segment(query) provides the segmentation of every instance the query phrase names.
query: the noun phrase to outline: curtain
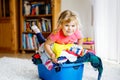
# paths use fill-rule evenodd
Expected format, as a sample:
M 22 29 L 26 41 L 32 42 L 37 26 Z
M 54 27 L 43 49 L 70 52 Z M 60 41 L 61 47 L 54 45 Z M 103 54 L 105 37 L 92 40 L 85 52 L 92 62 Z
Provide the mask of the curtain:
M 120 17 L 118 17 L 118 11 L 120 14 L 120 9 L 118 9 L 120 6 L 118 8 L 118 6 L 120 3 L 118 3 L 118 1 L 120 2 L 119 0 L 93 0 L 94 2 L 93 7 L 94 5 L 94 28 L 95 32 L 94 30 L 95 34 L 94 32 L 95 36 L 95 46 L 96 54 L 102 58 L 109 61 L 119 62 L 120 52 L 119 48 L 120 46 L 117 44 L 120 44 L 120 43 L 119 41 L 118 43 L 118 38 L 120 42 L 120 39 L 119 35 L 120 31 L 118 31 L 118 29 L 120 30 L 119 25 L 120 27 L 120 22 L 118 22 L 118 19 L 120 19 Z

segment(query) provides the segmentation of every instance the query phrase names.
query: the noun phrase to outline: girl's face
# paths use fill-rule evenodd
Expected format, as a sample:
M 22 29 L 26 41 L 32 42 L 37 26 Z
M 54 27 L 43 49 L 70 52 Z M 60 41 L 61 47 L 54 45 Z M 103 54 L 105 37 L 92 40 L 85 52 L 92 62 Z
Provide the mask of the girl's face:
M 74 34 L 75 30 L 76 32 L 77 27 L 78 26 L 76 26 L 74 21 L 72 21 L 68 23 L 64 23 L 62 26 L 62 30 L 65 36 L 69 36 L 73 34 Z

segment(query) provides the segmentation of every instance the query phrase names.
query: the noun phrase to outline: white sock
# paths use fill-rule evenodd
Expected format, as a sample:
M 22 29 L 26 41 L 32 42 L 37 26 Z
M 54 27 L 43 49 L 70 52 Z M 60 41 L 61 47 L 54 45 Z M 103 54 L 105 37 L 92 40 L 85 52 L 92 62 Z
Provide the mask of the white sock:
M 36 33 L 40 33 L 40 32 L 39 28 L 35 25 L 34 25 L 30 28 Z

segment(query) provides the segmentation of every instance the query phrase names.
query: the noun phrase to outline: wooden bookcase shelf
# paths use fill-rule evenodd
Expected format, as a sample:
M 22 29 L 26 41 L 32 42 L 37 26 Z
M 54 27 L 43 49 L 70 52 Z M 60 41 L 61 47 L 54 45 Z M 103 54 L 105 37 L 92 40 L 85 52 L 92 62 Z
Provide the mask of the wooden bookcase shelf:
M 24 18 L 35 18 L 48 17 L 52 17 L 52 14 L 43 14 L 39 15 L 32 15 L 24 16 Z
M 56 27 L 55 25 L 56 25 L 58 15 L 60 11 L 61 4 L 61 0 L 20 0 L 20 48 L 21 52 L 32 51 L 36 51 L 34 50 L 38 49 L 39 44 L 38 43 L 35 33 L 31 30 L 32 22 L 36 22 L 35 23 L 41 31 L 44 37 L 47 38 L 49 35 Z M 40 26 L 39 24 L 40 22 Z

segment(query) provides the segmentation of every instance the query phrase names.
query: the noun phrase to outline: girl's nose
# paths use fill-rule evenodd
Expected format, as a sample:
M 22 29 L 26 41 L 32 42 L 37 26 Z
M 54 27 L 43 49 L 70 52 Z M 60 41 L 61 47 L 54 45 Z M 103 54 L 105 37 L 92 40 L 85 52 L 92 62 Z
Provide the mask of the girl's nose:
M 69 25 L 68 29 L 72 29 L 72 27 L 73 26 Z

